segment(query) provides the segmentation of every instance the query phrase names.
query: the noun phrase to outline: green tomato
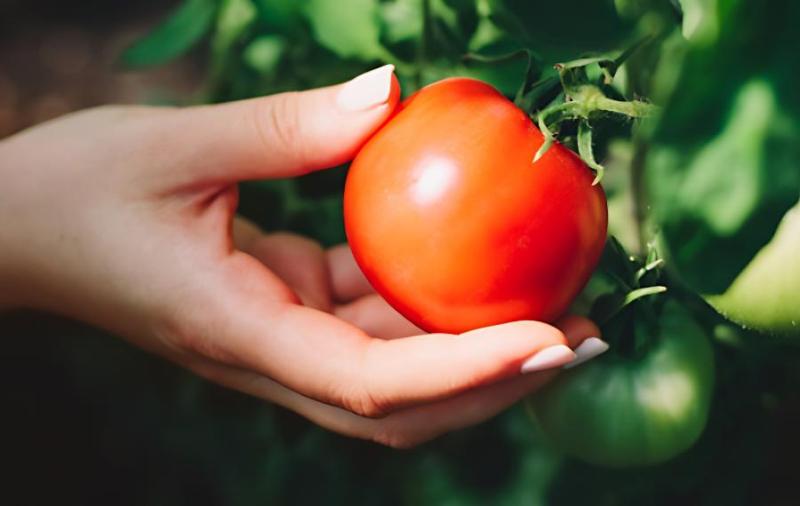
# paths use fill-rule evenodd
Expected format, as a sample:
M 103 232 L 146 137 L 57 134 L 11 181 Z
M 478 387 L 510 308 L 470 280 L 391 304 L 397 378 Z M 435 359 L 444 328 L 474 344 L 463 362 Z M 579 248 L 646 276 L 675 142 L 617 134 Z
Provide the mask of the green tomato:
M 725 317 L 747 328 L 751 328 L 769 334 L 800 337 L 800 203 L 785 215 L 771 241 L 762 248 L 722 295 L 706 296 L 707 301 Z
M 677 302 L 670 300 L 665 303 L 659 321 L 657 335 L 647 335 L 648 342 L 643 353 L 636 358 L 620 356 L 613 348 L 603 356 L 562 374 L 551 384 L 531 399 L 533 410 L 543 431 L 556 446 L 569 455 L 598 466 L 619 468 L 651 465 L 669 460 L 691 447 L 705 429 L 711 400 L 715 374 L 713 350 L 703 330 Z

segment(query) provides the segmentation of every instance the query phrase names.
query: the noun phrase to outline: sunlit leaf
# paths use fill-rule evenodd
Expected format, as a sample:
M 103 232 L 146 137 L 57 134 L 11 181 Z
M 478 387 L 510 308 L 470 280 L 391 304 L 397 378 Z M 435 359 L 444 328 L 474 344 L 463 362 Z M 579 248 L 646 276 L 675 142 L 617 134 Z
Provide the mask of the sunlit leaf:
M 317 40 L 323 45 L 340 56 L 346 58 L 355 58 L 365 60 L 372 60 L 380 57 L 386 52 L 379 42 L 380 30 L 380 21 L 377 0 L 349 0 L 345 2 L 338 0 L 309 0 L 305 10 L 306 15 L 310 22 Z
M 255 20 L 257 12 L 255 7 L 251 0 L 223 0 L 221 11 L 217 21 L 216 31 L 213 43 L 213 49 L 216 54 L 222 53 L 226 51 L 239 39 L 250 24 Z
M 265 35 L 256 39 L 247 46 L 244 51 L 243 56 L 246 63 L 261 74 L 270 74 L 276 67 L 286 47 L 287 43 L 286 39 L 277 35 Z
M 421 36 L 423 27 L 422 4 L 421 0 L 392 0 L 380 4 L 380 13 L 382 21 L 384 37 L 391 43 L 417 38 Z

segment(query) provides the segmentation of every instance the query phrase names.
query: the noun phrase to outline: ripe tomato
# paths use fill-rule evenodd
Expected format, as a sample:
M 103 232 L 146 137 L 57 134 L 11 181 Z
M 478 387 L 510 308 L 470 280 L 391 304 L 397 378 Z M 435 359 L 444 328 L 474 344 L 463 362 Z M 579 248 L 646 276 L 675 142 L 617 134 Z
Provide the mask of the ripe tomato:
M 544 138 L 524 112 L 485 82 L 453 77 L 425 87 L 405 101 L 398 112 L 365 144 L 349 168 L 344 197 L 345 227 L 355 258 L 372 285 L 388 302 L 415 324 L 430 332 L 458 332 L 519 319 L 553 320 L 560 316 L 586 283 L 601 255 L 606 235 L 607 215 L 605 196 L 600 186 L 592 186 L 593 174 L 577 155 L 556 142 L 536 164 L 531 161 Z

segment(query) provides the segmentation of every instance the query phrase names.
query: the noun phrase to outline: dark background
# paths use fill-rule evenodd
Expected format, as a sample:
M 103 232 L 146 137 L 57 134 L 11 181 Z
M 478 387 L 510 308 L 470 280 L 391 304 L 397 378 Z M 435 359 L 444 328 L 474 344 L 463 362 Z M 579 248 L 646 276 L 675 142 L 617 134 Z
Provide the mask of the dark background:
M 105 2 L 97 0 L 66 2 L 55 0 L 1 0 L 0 5 L 0 138 L 26 127 L 74 110 L 109 103 L 169 102 L 191 93 L 197 88 L 201 65 L 197 56 L 186 58 L 172 65 L 143 72 L 126 72 L 116 63 L 122 50 L 178 3 L 174 0 L 164 1 L 148 0 L 133 2 Z

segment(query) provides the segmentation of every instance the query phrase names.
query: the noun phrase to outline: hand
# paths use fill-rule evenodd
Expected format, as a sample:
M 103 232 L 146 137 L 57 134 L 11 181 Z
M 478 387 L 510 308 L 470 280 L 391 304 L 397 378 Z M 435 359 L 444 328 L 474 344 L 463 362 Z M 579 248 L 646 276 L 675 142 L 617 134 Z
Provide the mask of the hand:
M 539 387 L 556 374 L 556 368 L 576 358 L 571 349 L 599 331 L 590 321 L 570 317 L 554 326 L 532 321 L 516 322 L 457 335 L 432 334 L 390 339 L 419 332 L 372 292 L 344 246 L 326 252 L 309 240 L 287 234 L 264 235 L 250 223 L 234 219 L 238 181 L 295 176 L 348 161 L 371 133 L 390 115 L 398 101 L 399 87 L 389 65 L 339 86 L 218 105 L 178 109 L 107 107 L 69 115 L 0 142 L 0 303 L 53 311 L 103 327 L 210 380 L 277 403 L 335 431 L 400 447 L 413 445 L 450 430 L 483 421 Z

